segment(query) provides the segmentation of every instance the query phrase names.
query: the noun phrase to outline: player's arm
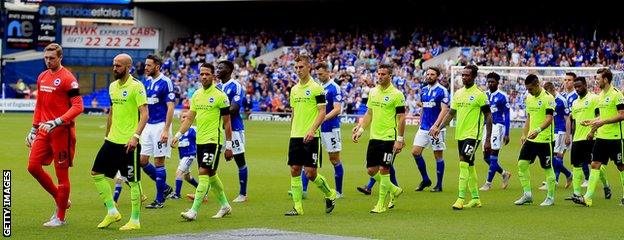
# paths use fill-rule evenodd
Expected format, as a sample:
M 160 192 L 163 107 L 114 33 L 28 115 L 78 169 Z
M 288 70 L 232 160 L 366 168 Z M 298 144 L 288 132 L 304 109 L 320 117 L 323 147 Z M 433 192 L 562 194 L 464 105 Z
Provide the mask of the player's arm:
M 326 121 L 334 118 L 338 116 L 340 113 L 342 109 L 341 107 L 341 103 L 339 102 L 334 102 L 333 105 L 333 110 L 326 114 L 326 115 L 323 121 Z
M 134 132 L 132 137 L 126 146 L 127 147 L 126 152 L 129 152 L 134 150 L 138 144 L 139 139 L 143 130 L 145 127 L 149 117 L 147 104 L 146 103 L 144 104 L 139 106 L 138 108 L 140 117 L 139 122 L 135 131 Z
M 445 128 L 450 122 L 451 120 L 455 118 L 456 112 L 456 110 L 452 108 L 450 108 L 450 109 L 444 116 L 444 118 L 438 126 L 435 125 L 431 127 L 429 131 L 429 135 L 435 139 L 437 139 L 439 134 L 440 130 L 441 129 Z
M 575 124 L 574 126 L 575 121 L 572 115 L 569 115 L 566 119 L 566 138 L 570 137 L 575 130 Z
M 230 110 L 230 106 L 225 106 L 227 107 L 221 108 L 220 113 L 223 123 L 224 121 L 225 137 L 225 143 L 226 145 L 224 155 L 225 159 L 228 160 L 232 159 L 233 155 L 232 148 L 232 132 Z
M 107 137 L 110 131 L 110 130 L 112 123 L 113 107 L 113 105 L 111 104 L 108 115 L 106 129 L 105 137 Z
M 312 140 L 313 140 L 315 133 L 320 126 L 324 120 L 326 115 L 326 102 L 325 95 L 321 93 L 314 98 L 316 98 L 317 108 L 318 114 L 311 127 L 304 138 L 304 143 L 306 143 Z
M 34 113 L 32 122 L 32 126 L 27 135 L 26 139 L 26 146 L 30 148 L 32 144 L 36 137 L 37 131 L 40 125 L 40 109 L 41 103 L 39 102 L 40 98 L 37 98 L 36 100 Z M 40 89 L 39 84 L 40 80 L 40 76 L 37 81 L 37 89 Z
M 406 118 L 405 113 L 405 106 L 397 106 L 396 109 L 396 117 L 398 120 L 398 127 L 397 132 L 398 130 L 398 135 L 393 147 L 393 152 L 396 154 L 400 153 L 404 145 L 404 141 L 405 121 Z
M 522 132 L 521 139 L 521 143 L 524 144 L 528 135 L 529 131 L 530 123 L 530 114 L 527 113 L 527 118 L 526 118 Z
M 172 124 L 173 116 L 175 107 L 174 102 L 168 102 L 166 103 L 167 107 L 167 111 L 165 123 L 165 126 L 161 134 L 160 142 L 165 144 L 168 140 L 169 136 L 169 132 L 171 128 Z
M 174 138 L 172 141 L 172 146 L 175 146 L 178 142 L 182 135 L 186 133 L 190 128 L 195 119 L 196 115 L 196 111 L 190 110 L 187 116 L 180 126 L 179 129 L 174 136 Z
M 486 105 L 481 106 L 481 112 L 484 114 L 486 127 L 486 134 L 484 143 L 484 147 L 485 151 L 489 151 L 491 148 L 491 143 L 492 123 L 492 116 L 490 106 L 486 104 Z
M 545 114 L 546 114 L 546 118 L 545 119 L 540 125 L 537 129 L 535 129 L 528 135 L 528 139 L 533 139 L 542 131 L 548 127 L 552 124 L 553 124 L 553 119 L 554 109 L 550 108 L 547 108 Z
M 616 123 L 621 121 L 624 120 L 624 104 L 620 103 L 621 104 L 616 105 L 617 111 L 618 109 L 618 114 L 610 118 L 609 118 L 602 120 L 598 118 L 591 123 L 593 129 L 597 129 L 602 126 L 606 124 Z
M 441 125 L 440 124 L 444 119 L 449 110 L 449 108 L 448 104 L 444 103 L 441 103 L 441 110 L 434 124 L 432 125 L 437 126 Z
M 356 143 L 360 140 L 359 139 L 364 131 L 364 129 L 368 128 L 372 120 L 372 112 L 370 108 L 368 108 L 361 122 L 357 124 L 356 125 L 352 130 L 352 141 Z

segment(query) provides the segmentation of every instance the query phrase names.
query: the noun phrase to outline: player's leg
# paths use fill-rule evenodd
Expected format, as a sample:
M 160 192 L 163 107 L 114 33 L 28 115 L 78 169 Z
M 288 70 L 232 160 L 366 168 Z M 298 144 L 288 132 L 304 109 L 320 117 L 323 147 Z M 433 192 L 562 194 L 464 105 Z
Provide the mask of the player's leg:
M 556 185 L 558 185 L 559 176 L 562 172 L 566 177 L 566 183 L 565 188 L 569 188 L 572 182 L 572 177 L 571 173 L 565 166 L 563 160 L 566 149 L 565 140 L 565 133 L 560 133 L 556 135 L 554 153 L 555 153 L 552 164 L 554 168 L 555 178 Z
M 522 146 L 518 159 L 518 164 L 517 162 L 518 170 L 518 178 L 522 186 L 523 194 L 519 199 L 514 202 L 514 204 L 519 205 L 527 204 L 533 202 L 532 193 L 530 179 L 530 173 L 529 168 L 530 164 L 534 161 L 537 156 L 537 149 L 538 145 L 535 143 L 530 141 L 526 141 Z
M 172 199 L 179 199 L 181 196 L 181 191 L 182 185 L 184 180 L 189 181 L 190 179 L 190 166 L 189 161 L 192 161 L 191 157 L 186 157 L 180 158 L 178 166 L 176 170 L 175 192 L 173 196 L 172 195 Z
M 613 158 L 613 160 L 619 172 L 622 189 L 624 189 L 624 163 L 621 157 L 624 154 L 624 146 L 621 145 L 620 150 L 619 148 L 618 154 L 620 157 L 621 158 Z M 623 195 L 620 201 L 620 205 L 624 206 L 624 193 L 623 191 Z
M 550 206 L 554 205 L 554 201 L 556 186 L 556 179 L 554 171 L 553 166 L 552 160 L 554 156 L 553 149 L 554 151 L 554 142 L 549 143 L 539 143 L 538 153 L 538 157 L 540 161 L 540 166 L 544 169 L 545 173 L 547 190 L 547 196 L 544 201 L 539 206 Z
M 305 153 L 303 146 L 303 138 L 290 138 L 289 142 L 288 165 L 290 166 L 291 184 L 291 194 L 294 205 L 293 209 L 286 212 L 285 215 L 290 216 L 302 215 L 304 211 L 302 201 L 303 187 L 301 175 L 303 170 L 303 162 L 302 157 Z
M 428 131 L 423 130 L 419 129 L 415 135 L 412 150 L 411 152 L 422 178 L 422 180 L 418 187 L 414 191 L 422 191 L 426 188 L 431 186 L 432 183 L 427 173 L 426 164 L 425 160 L 422 155 L 423 149 L 429 146 L 434 139 L 428 135 Z
M 113 200 L 118 207 L 118 200 L 121 193 L 123 189 L 123 183 L 127 181 L 126 180 L 122 178 L 119 171 L 118 171 L 114 178 L 115 183 L 115 187 L 113 195 Z
M 198 173 L 198 177 L 199 181 L 195 191 L 195 196 L 205 196 L 208 192 L 210 188 L 210 182 L 208 172 L 208 167 L 215 157 L 214 153 L 216 150 L 216 144 L 197 144 L 197 151 Z M 186 219 L 190 221 L 195 220 L 200 207 L 203 201 L 203 197 L 195 197 L 191 208 L 185 212 L 181 213 L 182 218 Z
M 584 178 L 584 174 L 582 170 L 582 165 L 587 161 L 591 161 L 591 148 L 587 148 L 590 141 L 584 140 L 586 141 L 577 141 L 572 143 L 571 151 L 570 152 L 571 164 L 573 167 L 572 176 L 573 179 L 572 184 L 573 192 L 572 196 L 566 198 L 566 200 L 571 200 L 577 197 L 580 197 L 581 193 L 581 185 Z M 587 160 L 584 159 L 588 156 Z
M 138 154 L 135 154 L 135 151 L 140 151 L 140 149 L 138 149 L 128 152 L 124 151 L 123 157 L 122 159 L 125 164 L 125 168 L 120 171 L 122 176 L 127 179 L 130 187 L 131 211 L 131 216 L 128 222 L 118 230 L 126 231 L 129 230 L 137 230 L 141 228 L 140 225 L 141 196 L 142 191 L 141 186 L 141 171 L 139 170 L 140 164 L 140 160 Z
M 320 150 L 320 138 L 315 138 L 309 142 L 304 144 L 304 155 L 301 156 L 304 161 L 305 173 L 310 180 L 319 188 L 324 195 L 326 204 L 326 213 L 330 213 L 333 211 L 335 204 L 335 200 L 337 195 L 336 191 L 329 186 L 328 182 L 324 176 L 317 172 L 317 168 L 320 155 L 322 154 Z
M 387 190 L 382 192 L 381 181 L 381 177 L 379 171 L 383 154 L 381 143 L 383 141 L 375 140 L 370 140 L 367 147 L 366 162 L 367 172 L 369 176 L 377 182 L 380 182 L 380 193 L 379 197 L 378 202 L 375 206 L 370 212 L 373 213 L 381 213 L 386 211 L 387 209 L 385 205 L 385 197 L 387 194 Z M 379 202 L 379 199 L 384 199 L 384 201 Z M 385 184 L 384 187 L 388 187 Z
M 466 140 L 460 140 L 458 141 L 459 165 L 459 169 L 458 192 L 458 198 L 452 206 L 453 209 L 458 210 L 463 209 L 470 172 L 469 174 L 469 161 L 475 150 L 475 146 L 470 145 Z
M 57 204 L 57 217 L 58 221 L 53 220 L 46 226 L 54 227 L 63 225 L 65 222 L 65 214 L 68 207 L 69 209 L 69 198 L 71 186 L 70 187 L 69 171 L 69 167 L 73 166 L 73 161 L 75 145 L 75 135 L 72 128 L 66 127 L 64 128 L 58 128 L 53 132 L 51 134 L 55 172 L 58 180 L 57 193 L 55 200 Z
M 50 176 L 43 168 L 44 165 L 48 165 L 52 162 L 53 158 L 53 152 L 52 147 L 48 141 L 49 138 L 41 134 L 37 134 L 37 136 L 32 145 L 29 156 L 28 167 L 28 171 L 39 183 L 52 197 L 56 204 L 56 199 L 58 191 L 57 187 Z
M 586 192 L 582 197 L 573 199 L 574 202 L 585 206 L 591 206 L 593 203 L 593 196 L 598 181 L 599 181 L 601 172 L 600 170 L 603 165 L 607 165 L 609 158 L 617 159 L 617 155 L 620 151 L 617 149 L 621 149 L 621 144 L 619 140 L 614 140 L 596 139 L 593 147 L 592 154 L 592 160 L 590 173 L 588 186 Z
M 446 148 L 445 141 L 445 136 L 446 130 L 442 130 L 439 134 L 437 139 L 432 139 L 432 147 L 434 151 L 434 156 L 436 160 L 436 171 L 437 181 L 435 187 L 430 191 L 435 192 L 441 192 L 442 190 L 443 179 L 445 167 L 444 157 L 443 152 Z
M 124 155 L 125 149 L 123 145 L 105 141 L 98 153 L 92 167 L 91 174 L 100 197 L 107 209 L 107 214 L 103 220 L 98 224 L 97 228 L 105 228 L 111 225 L 112 223 L 120 221 L 122 217 L 115 205 L 113 200 L 111 186 L 105 177 L 113 178 L 118 171 L 125 169 L 125 162 L 123 162 L 122 157 Z
M 340 151 L 336 151 L 338 152 L 334 152 L 328 153 L 329 157 L 334 167 L 335 188 L 337 193 L 337 198 L 342 198 L 343 194 L 343 191 L 342 186 L 343 188 L 344 169 L 342 163 L 340 159 Z
M 141 134 L 140 143 L 142 147 L 140 153 L 140 165 L 144 172 L 154 181 L 156 181 L 156 167 L 151 163 L 149 161 L 150 156 L 153 156 L 156 147 L 157 147 L 156 143 L 160 139 L 153 139 L 153 132 L 156 130 L 154 124 L 146 124 L 145 128 Z
M 245 202 L 247 199 L 248 172 L 248 166 L 246 165 L 245 154 L 245 140 L 244 131 L 232 131 L 232 138 L 234 159 L 236 163 L 238 168 L 239 184 L 240 185 L 239 194 L 232 202 Z
M 474 153 L 478 147 L 479 141 L 475 139 L 467 139 L 466 142 L 471 145 L 473 145 L 475 150 L 472 155 L 464 159 L 468 159 L 468 172 L 469 174 L 467 186 L 470 191 L 471 195 L 471 201 L 467 203 L 464 207 L 469 207 L 467 208 L 476 207 L 481 207 L 482 205 L 479 194 L 478 183 L 478 179 L 474 161 L 475 157 Z M 474 144 L 471 143 L 474 142 Z
M 343 165 L 340 159 L 340 152 L 342 149 L 340 128 L 336 128 L 324 136 L 322 135 L 325 133 L 321 133 L 321 138 L 322 144 L 325 148 L 328 153 L 330 161 L 334 168 L 335 188 L 337 192 L 337 197 L 341 198 L 343 193 L 342 189 L 343 185 L 344 171 Z
M 223 146 L 214 144 L 216 149 L 215 152 L 215 156 L 213 160 L 208 162 L 211 164 L 205 166 L 208 170 L 209 181 L 210 185 L 211 191 L 215 196 L 220 205 L 220 209 L 216 214 L 211 217 L 213 218 L 221 218 L 226 215 L 230 213 L 232 209 L 225 194 L 224 190 L 224 186 L 222 182 L 217 173 L 217 169 L 219 164 L 220 157 L 220 152 Z

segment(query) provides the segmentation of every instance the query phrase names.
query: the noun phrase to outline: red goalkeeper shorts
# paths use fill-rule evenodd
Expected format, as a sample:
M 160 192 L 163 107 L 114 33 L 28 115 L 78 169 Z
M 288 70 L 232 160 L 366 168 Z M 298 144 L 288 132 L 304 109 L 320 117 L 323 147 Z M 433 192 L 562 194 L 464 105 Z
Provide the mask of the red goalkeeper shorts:
M 73 166 L 73 161 L 76 141 L 75 132 L 75 127 L 66 125 L 64 126 L 60 126 L 54 129 L 49 133 L 45 133 L 41 131 L 38 132 L 30 150 L 29 162 L 38 163 L 42 165 L 50 165 L 54 159 L 55 167 L 63 167 L 67 168 Z

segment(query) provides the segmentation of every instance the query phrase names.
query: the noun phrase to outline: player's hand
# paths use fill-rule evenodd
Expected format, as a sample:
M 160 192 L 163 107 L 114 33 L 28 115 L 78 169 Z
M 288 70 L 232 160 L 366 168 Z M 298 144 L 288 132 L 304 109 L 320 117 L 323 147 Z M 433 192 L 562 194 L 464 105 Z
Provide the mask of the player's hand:
M 233 157 L 233 154 L 232 149 L 226 149 L 224 153 L 224 158 L 225 156 L 226 161 L 230 161 Z
M 177 132 L 175 136 L 173 138 L 171 145 L 173 148 L 177 147 L 177 146 L 179 142 L 179 140 L 182 135 L 180 132 Z
M 522 145 L 523 144 L 525 143 L 527 138 L 526 135 L 523 134 L 520 139 Z
M 529 139 L 533 139 L 536 138 L 539 133 L 540 132 L 534 131 L 532 131 L 527 138 Z
M 39 129 L 47 133 L 48 133 L 54 129 L 55 128 L 59 126 L 63 123 L 62 119 L 58 118 L 56 118 L 56 119 L 48 121 L 42 124 L 40 124 Z
M 571 138 L 569 134 L 566 134 L 565 137 L 565 141 L 564 139 L 565 145 L 570 145 L 571 141 Z
M 138 144 L 138 138 L 137 138 L 133 136 L 130 140 L 126 145 L 126 153 L 128 153 L 134 150 Z
M 31 147 L 36 137 L 36 134 L 38 129 L 34 127 L 31 127 L 31 128 L 25 140 L 26 140 L 26 145 L 29 149 Z
M 486 152 L 490 152 L 491 150 L 491 140 L 490 138 L 486 138 L 484 142 L 484 143 L 483 147 Z
M 591 119 L 589 120 L 583 120 L 581 123 L 582 126 L 588 126 L 592 124 L 590 123 L 594 120 Z
M 604 121 L 603 121 L 599 119 L 595 119 L 595 120 L 590 121 L 589 125 L 594 129 L 597 129 L 603 125 L 604 125 Z
M 352 135 L 352 140 L 354 143 L 358 143 L 359 139 L 361 136 L 363 132 L 363 130 L 360 126 L 356 126 L 353 128 Z
M 166 130 L 168 131 L 163 131 L 160 138 L 160 142 L 163 143 L 167 143 L 169 138 L 169 134 L 168 132 L 170 131 Z
M 314 131 L 308 131 L 306 135 L 303 140 L 304 143 L 307 143 L 313 140 L 314 138 Z
M 504 136 L 503 139 L 504 145 L 509 145 L 507 144 L 511 141 L 510 140 L 509 136 Z
M 587 136 L 587 140 L 591 140 L 589 141 L 593 140 L 594 136 L 595 133 L 592 131 L 590 131 Z
M 438 139 L 438 136 L 440 131 L 438 127 L 439 126 L 432 126 L 429 131 L 429 136 L 430 136 L 434 139 Z
M 393 147 L 393 153 L 396 154 L 400 153 L 402 149 L 404 146 L 404 142 L 402 141 L 395 141 Z

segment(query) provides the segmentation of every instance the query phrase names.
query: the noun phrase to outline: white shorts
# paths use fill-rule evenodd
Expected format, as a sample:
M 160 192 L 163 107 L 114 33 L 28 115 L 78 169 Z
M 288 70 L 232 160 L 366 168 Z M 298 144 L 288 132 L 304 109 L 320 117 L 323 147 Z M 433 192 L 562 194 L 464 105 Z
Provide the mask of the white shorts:
M 140 143 L 141 145 L 141 150 L 140 155 L 148 156 L 153 157 L 165 157 L 170 158 L 171 152 L 171 148 L 170 144 L 172 140 L 172 136 L 171 129 L 169 129 L 169 139 L 167 143 L 160 143 L 160 138 L 165 125 L 164 121 L 160 123 L 152 124 L 146 124 L 146 125 L 141 135 Z
M 564 151 L 568 149 L 568 146 L 565 145 L 565 132 L 560 132 L 555 134 L 555 140 L 554 153 L 564 153 Z
M 234 155 L 241 154 L 245 152 L 245 139 L 244 130 L 240 130 L 242 131 L 232 131 L 232 151 Z
M 438 139 L 434 139 L 433 137 L 429 136 L 429 132 L 430 131 L 426 130 L 419 129 L 416 134 L 414 138 L 413 146 L 419 146 L 425 148 L 426 148 L 430 145 L 431 145 L 433 150 L 436 151 L 442 151 L 446 149 L 445 141 L 446 129 L 442 129 L 438 135 Z
M 195 160 L 195 156 L 193 155 L 191 156 L 186 156 L 179 160 L 178 170 L 184 173 L 189 173 L 190 167 L 193 163 Z
M 335 128 L 330 132 L 321 132 L 321 142 L 323 146 L 328 153 L 333 153 L 342 151 L 341 150 L 341 132 L 340 128 Z
M 504 138 L 506 130 L 505 126 L 502 124 L 493 124 L 492 126 L 491 141 L 490 140 L 492 150 L 500 150 L 504 144 L 503 138 Z M 484 126 L 483 131 L 482 142 L 482 146 L 484 146 L 487 132 L 487 130 Z

